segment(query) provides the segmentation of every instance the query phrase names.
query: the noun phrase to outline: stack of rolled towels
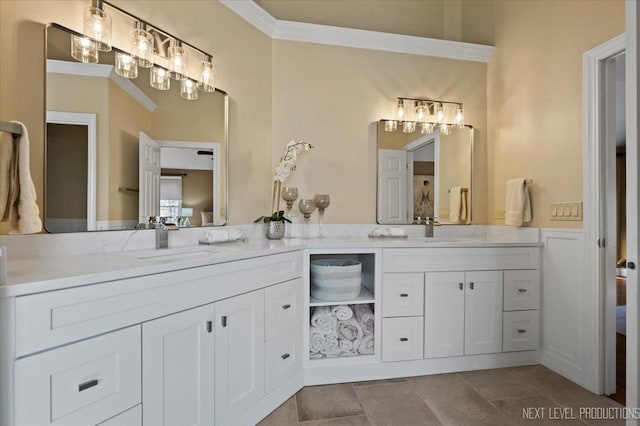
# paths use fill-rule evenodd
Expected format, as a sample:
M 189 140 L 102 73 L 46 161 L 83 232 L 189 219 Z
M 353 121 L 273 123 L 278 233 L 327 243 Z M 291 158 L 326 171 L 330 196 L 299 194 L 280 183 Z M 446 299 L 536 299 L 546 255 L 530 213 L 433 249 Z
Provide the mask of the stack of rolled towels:
M 314 359 L 353 356 L 358 355 L 370 355 L 374 353 L 374 314 L 370 304 L 320 306 L 312 308 L 310 322 L 310 358 Z

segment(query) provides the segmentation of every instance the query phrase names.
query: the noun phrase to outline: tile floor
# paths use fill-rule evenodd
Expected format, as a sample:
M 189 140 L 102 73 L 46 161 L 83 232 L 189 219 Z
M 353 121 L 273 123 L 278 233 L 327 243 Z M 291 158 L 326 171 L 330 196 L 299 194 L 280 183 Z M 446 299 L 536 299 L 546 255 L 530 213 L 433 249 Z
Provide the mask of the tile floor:
M 356 426 L 373 425 L 404 426 L 427 425 L 509 426 L 514 425 L 624 425 L 624 420 L 592 420 L 580 415 L 580 407 L 622 407 L 616 401 L 603 396 L 597 396 L 543 366 L 529 366 L 385 380 L 306 387 L 284 403 L 260 423 L 261 426 L 332 425 Z M 536 420 L 533 409 L 529 419 L 523 418 L 523 408 L 536 408 L 540 416 Z M 572 420 L 560 419 L 563 412 L 576 417 Z

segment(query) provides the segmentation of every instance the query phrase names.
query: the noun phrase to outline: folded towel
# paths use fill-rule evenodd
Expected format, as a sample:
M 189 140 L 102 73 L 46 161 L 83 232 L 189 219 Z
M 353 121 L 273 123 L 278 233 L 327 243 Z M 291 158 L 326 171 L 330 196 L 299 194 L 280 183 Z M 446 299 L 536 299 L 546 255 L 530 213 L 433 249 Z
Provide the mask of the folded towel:
M 366 335 L 360 343 L 358 347 L 358 353 L 362 355 L 366 355 L 373 354 L 374 352 L 374 336 L 372 335 Z
M 10 234 L 28 234 L 37 233 L 42 231 L 42 222 L 40 218 L 40 213 L 36 201 L 36 191 L 30 174 L 29 145 L 28 133 L 26 127 L 22 123 L 15 121 L 11 121 L 21 126 L 22 130 L 22 134 L 19 139 L 13 150 L 13 159 L 11 167 L 9 186 L 9 195 L 3 216 L 0 220 L 9 220 Z
M 334 306 L 331 310 L 331 312 L 336 319 L 341 321 L 345 321 L 351 319 L 353 316 L 353 312 L 351 308 L 349 306 L 345 305 L 337 305 L 339 306 Z
M 360 325 L 363 331 L 364 335 L 371 335 L 374 333 L 374 329 L 375 317 L 370 305 L 368 304 L 359 304 L 354 306 L 354 311 L 357 321 Z
M 10 209 L 17 200 L 18 193 L 13 189 L 17 188 L 17 176 L 13 173 L 18 171 L 15 162 L 16 158 L 14 155 L 14 139 L 12 134 L 7 132 L 0 132 L 0 221 L 7 221 Z
M 319 306 L 312 309 L 310 322 L 312 326 L 322 329 L 327 334 L 336 332 L 337 323 L 337 319 L 332 315 L 331 310 L 329 306 Z
M 324 347 L 326 339 L 326 333 L 324 330 L 311 326 L 309 332 L 309 349 L 310 353 L 319 353 L 322 348 Z
M 371 231 L 369 235 L 371 237 L 377 238 L 382 237 L 407 237 L 407 232 L 403 228 L 391 227 L 378 227 Z
M 240 240 L 244 238 L 242 231 L 232 228 L 228 229 L 220 229 L 208 230 L 205 234 L 207 241 L 214 243 Z
M 358 340 L 362 339 L 364 334 L 362 327 L 354 317 L 350 319 L 345 321 L 338 321 L 337 326 L 337 334 L 339 338 L 351 341 Z
M 461 187 L 454 187 L 450 189 L 449 196 L 449 223 L 462 223 L 466 222 L 467 218 L 467 202 L 466 191 Z
M 532 218 L 531 215 L 531 211 L 530 198 L 528 190 L 528 184 L 524 178 L 519 178 L 515 179 L 507 180 L 505 207 L 505 225 L 520 226 L 525 222 L 530 222 Z
M 335 357 L 339 355 L 342 351 L 339 345 L 337 337 L 334 335 L 327 335 L 325 339 L 325 343 L 323 347 L 320 352 L 321 353 L 328 357 Z
M 340 348 L 345 352 L 353 352 L 354 350 L 354 342 L 350 340 L 342 339 L 339 338 L 338 340 Z

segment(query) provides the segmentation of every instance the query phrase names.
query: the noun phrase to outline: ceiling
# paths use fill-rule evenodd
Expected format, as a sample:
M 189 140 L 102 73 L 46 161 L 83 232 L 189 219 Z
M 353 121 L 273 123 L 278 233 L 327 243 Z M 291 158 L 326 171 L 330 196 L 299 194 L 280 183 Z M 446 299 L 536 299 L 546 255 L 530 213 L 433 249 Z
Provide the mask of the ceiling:
M 493 45 L 493 0 L 253 0 L 275 19 L 399 34 L 430 38 L 460 41 L 489 45 Z

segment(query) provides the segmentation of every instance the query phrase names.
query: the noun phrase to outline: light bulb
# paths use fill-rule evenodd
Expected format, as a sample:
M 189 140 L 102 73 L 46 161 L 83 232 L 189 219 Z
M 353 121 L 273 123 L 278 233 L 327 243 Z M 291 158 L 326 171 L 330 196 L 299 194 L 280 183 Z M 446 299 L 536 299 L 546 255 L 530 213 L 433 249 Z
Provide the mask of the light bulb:
M 436 107 L 436 121 L 440 123 L 444 121 L 444 116 L 445 118 L 444 112 L 444 108 L 442 103 L 438 103 L 438 104 Z
M 425 117 L 425 109 L 424 105 L 422 101 L 416 101 L 416 110 L 415 108 L 417 122 L 418 121 L 422 121 Z
M 434 127 L 432 123 L 427 122 L 423 122 L 421 126 L 421 134 L 428 134 L 433 133 L 434 129 Z
M 187 80 L 187 71 L 188 59 L 187 54 L 184 48 L 182 47 L 180 42 L 176 40 L 173 40 L 168 50 L 169 56 L 169 65 L 170 77 L 175 80 L 182 81 Z
M 200 90 L 207 92 L 214 92 L 215 90 L 214 71 L 210 56 L 205 56 L 205 60 L 201 63 L 201 69 L 200 80 L 197 85 Z
M 151 70 L 150 82 L 150 86 L 156 89 L 161 90 L 170 90 L 170 85 L 169 72 L 163 68 L 157 67 L 154 66 Z
M 397 118 L 400 120 L 402 120 L 405 116 L 404 104 L 402 99 L 400 99 L 398 100 L 397 109 Z
M 116 63 L 115 70 L 117 74 L 130 79 L 135 79 L 138 75 L 138 68 L 136 60 L 129 55 L 121 52 L 116 52 Z
M 449 135 L 450 133 L 450 127 L 447 123 L 444 123 L 440 124 L 440 133 L 443 135 Z
M 139 22 L 136 23 L 137 28 L 132 31 L 132 42 L 131 55 L 136 59 L 138 66 L 145 68 L 149 68 L 153 66 L 154 44 L 154 40 L 151 34 L 144 29 L 144 24 Z
M 104 12 L 101 8 L 95 7 L 86 7 L 84 13 L 83 29 L 84 35 L 95 41 L 97 49 L 101 51 L 109 51 L 112 49 L 111 42 L 111 34 L 112 24 L 111 17 Z
M 393 132 L 397 130 L 397 121 L 393 120 L 385 120 L 384 123 L 384 130 L 387 132 Z
M 84 63 L 98 63 L 98 52 L 97 47 L 95 42 L 87 37 L 74 36 L 71 37 L 71 54 L 73 58 Z
M 456 109 L 455 123 L 457 128 L 463 128 L 464 126 L 464 113 L 462 105 L 458 105 Z
M 406 133 L 412 133 L 414 132 L 416 127 L 416 123 L 411 121 L 405 121 L 403 124 L 403 132 Z
M 198 96 L 197 83 L 190 79 L 186 79 L 181 82 L 181 89 L 180 96 L 188 100 L 197 100 Z

